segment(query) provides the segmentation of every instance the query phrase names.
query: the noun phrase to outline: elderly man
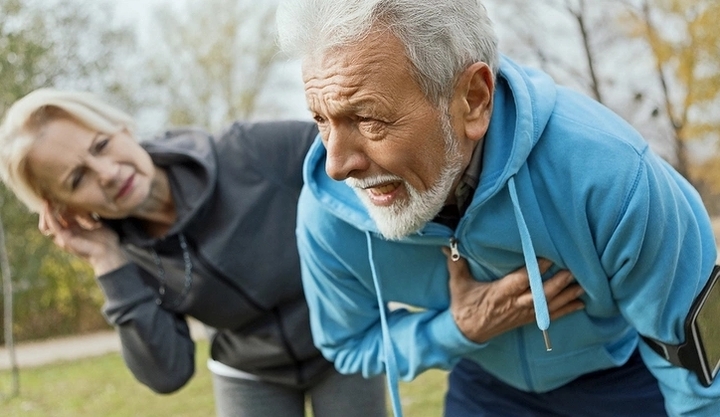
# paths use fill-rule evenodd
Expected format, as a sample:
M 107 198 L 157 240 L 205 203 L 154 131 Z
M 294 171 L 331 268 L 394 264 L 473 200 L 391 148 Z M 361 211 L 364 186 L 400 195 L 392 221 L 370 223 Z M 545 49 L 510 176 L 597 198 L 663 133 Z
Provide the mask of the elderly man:
M 484 7 L 474 0 L 287 0 L 277 12 L 281 47 L 301 58 L 306 98 L 321 135 L 305 159 L 305 184 L 299 207 L 297 235 L 315 342 L 341 372 L 387 373 L 396 415 L 400 413 L 395 378 L 411 379 L 428 368 L 452 369 L 444 407 L 446 416 L 601 416 L 720 415 L 720 382 L 708 386 L 716 369 L 705 372 L 669 353 L 672 363 L 651 349 L 648 343 L 666 354 L 691 338 L 684 323 L 712 272 L 717 253 L 709 219 L 696 190 L 651 150 L 641 136 L 618 116 L 591 99 L 556 85 L 545 73 L 519 66 L 496 52 L 497 39 Z M 538 327 L 527 325 L 497 334 L 486 331 L 494 316 L 503 313 L 478 290 L 525 263 L 528 269 Z M 583 289 L 585 308 L 550 322 L 542 282 L 560 268 L 569 269 Z M 451 288 L 442 247 L 456 263 L 449 271 L 475 277 L 461 289 Z M 553 267 L 543 275 L 535 261 L 538 256 L 552 261 Z M 417 307 L 413 309 L 388 309 L 391 300 Z

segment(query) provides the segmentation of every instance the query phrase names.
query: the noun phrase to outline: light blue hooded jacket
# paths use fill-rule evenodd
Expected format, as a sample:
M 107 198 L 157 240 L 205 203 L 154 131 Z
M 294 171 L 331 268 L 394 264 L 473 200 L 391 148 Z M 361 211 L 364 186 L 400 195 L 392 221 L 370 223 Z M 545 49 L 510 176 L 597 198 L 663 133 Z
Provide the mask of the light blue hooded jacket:
M 300 198 L 297 230 L 305 293 L 309 303 L 314 342 L 342 373 L 390 374 L 391 395 L 397 397 L 394 376 L 408 381 L 429 368 L 449 369 L 462 358 L 472 359 L 498 378 L 520 390 L 542 392 L 564 385 L 583 374 L 623 364 L 639 344 L 638 333 L 670 343 L 685 341 L 683 323 L 692 302 L 706 282 L 716 260 L 716 247 L 709 219 L 699 195 L 672 167 L 651 151 L 641 136 L 618 116 L 591 99 L 556 85 L 546 74 L 518 66 L 504 57 L 497 80 L 492 119 L 486 137 L 480 181 L 470 206 L 455 231 L 433 222 L 401 241 L 384 240 L 360 200 L 345 183 L 332 180 L 325 172 L 325 148 L 317 139 L 304 162 L 305 187 Z M 538 327 L 547 328 L 547 310 L 535 261 L 530 273 L 539 323 L 507 332 L 483 344 L 472 343 L 461 334 L 451 315 L 446 258 L 440 248 L 454 240 L 477 281 L 494 281 L 540 256 L 555 263 L 541 279 L 547 279 L 559 269 L 569 269 L 584 289 L 585 309 L 552 322 L 548 328 L 554 350 L 547 352 Z M 691 372 L 671 365 L 640 341 L 640 354 L 660 383 L 670 415 L 720 416 L 720 382 L 705 389 Z M 419 309 L 389 309 L 387 302 L 405 303 Z

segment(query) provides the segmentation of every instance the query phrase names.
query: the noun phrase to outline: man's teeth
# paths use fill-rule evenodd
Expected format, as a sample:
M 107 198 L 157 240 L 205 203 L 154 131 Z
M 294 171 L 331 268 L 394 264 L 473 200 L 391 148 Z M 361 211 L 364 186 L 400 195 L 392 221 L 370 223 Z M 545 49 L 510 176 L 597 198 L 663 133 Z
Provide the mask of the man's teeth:
M 375 194 L 385 194 L 394 191 L 398 186 L 397 184 L 393 183 L 392 184 L 388 184 L 380 186 L 374 187 L 371 191 Z

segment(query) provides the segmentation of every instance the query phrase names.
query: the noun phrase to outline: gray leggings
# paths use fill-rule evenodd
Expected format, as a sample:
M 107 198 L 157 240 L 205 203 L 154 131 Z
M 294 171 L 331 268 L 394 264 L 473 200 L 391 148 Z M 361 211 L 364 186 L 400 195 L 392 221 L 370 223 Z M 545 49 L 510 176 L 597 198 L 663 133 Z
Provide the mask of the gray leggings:
M 314 417 L 386 417 L 386 408 L 385 385 L 383 375 L 366 380 L 359 375 L 344 375 L 334 372 L 323 380 L 306 390 L 296 389 L 282 385 L 267 382 L 230 378 L 213 374 L 213 380 L 217 417 L 304 417 L 306 396 L 311 403 Z

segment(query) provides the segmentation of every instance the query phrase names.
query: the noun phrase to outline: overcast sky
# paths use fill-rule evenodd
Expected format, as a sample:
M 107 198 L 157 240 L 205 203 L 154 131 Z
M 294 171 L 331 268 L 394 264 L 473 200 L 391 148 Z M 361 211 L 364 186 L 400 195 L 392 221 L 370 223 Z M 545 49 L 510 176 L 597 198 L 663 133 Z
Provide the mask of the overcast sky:
M 115 7 L 116 17 L 119 23 L 127 23 L 135 26 L 140 30 L 139 34 L 144 35 L 147 28 L 152 10 L 161 5 L 164 7 L 172 7 L 173 2 L 168 0 L 115 0 L 113 3 Z

